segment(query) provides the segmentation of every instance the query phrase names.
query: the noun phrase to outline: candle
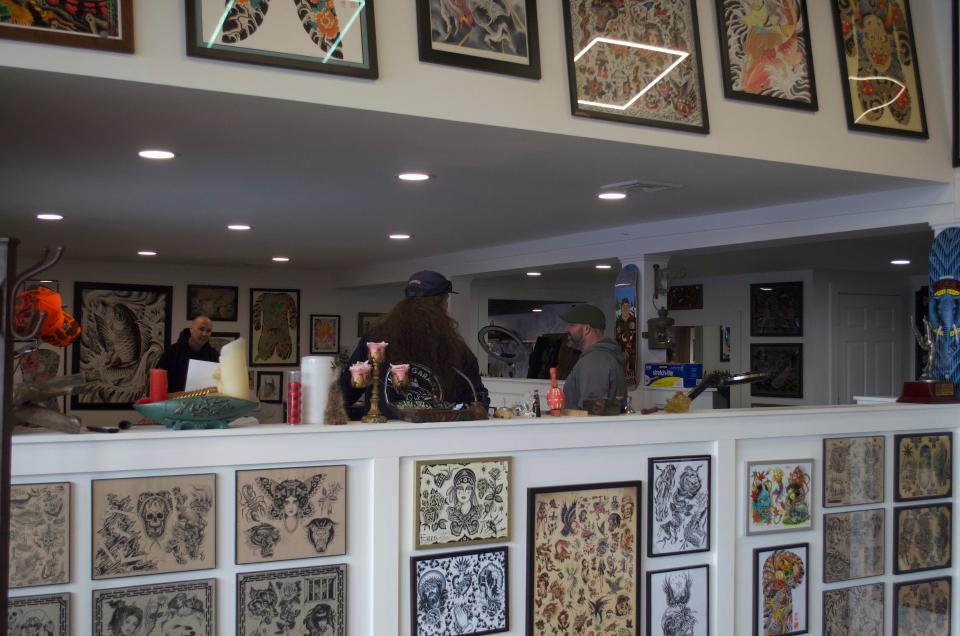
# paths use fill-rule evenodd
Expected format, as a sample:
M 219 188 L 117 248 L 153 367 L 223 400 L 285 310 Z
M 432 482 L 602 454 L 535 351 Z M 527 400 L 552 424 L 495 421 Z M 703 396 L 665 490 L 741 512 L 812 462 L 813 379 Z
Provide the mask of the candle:
M 372 367 L 367 361 L 362 361 L 353 364 L 350 366 L 351 380 L 353 386 L 357 388 L 362 388 L 367 386 Z
M 149 401 L 154 402 L 163 401 L 168 399 L 168 375 L 166 369 L 151 369 L 149 373 Z
M 390 370 L 395 385 L 399 387 L 405 387 L 408 382 L 408 374 L 410 366 L 409 364 L 397 364 L 399 365 L 390 364 Z
M 383 360 L 384 352 L 388 345 L 388 342 L 368 342 L 367 346 L 369 354 L 369 358 L 374 361 L 379 363 Z
M 247 349 L 245 338 L 241 337 L 236 340 L 228 343 L 223 346 L 220 353 L 220 362 L 218 384 L 218 392 L 222 395 L 243 399 L 249 399 L 250 393 L 248 382 Z

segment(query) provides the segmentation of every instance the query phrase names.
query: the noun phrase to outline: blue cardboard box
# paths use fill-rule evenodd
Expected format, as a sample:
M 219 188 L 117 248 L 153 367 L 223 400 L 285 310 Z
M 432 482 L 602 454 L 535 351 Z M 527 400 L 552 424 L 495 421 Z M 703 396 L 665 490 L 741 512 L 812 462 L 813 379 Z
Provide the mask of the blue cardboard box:
M 656 363 L 646 363 L 644 367 L 644 386 L 676 388 L 694 388 L 703 377 L 703 365 L 698 363 L 673 364 L 669 363 L 660 364 Z

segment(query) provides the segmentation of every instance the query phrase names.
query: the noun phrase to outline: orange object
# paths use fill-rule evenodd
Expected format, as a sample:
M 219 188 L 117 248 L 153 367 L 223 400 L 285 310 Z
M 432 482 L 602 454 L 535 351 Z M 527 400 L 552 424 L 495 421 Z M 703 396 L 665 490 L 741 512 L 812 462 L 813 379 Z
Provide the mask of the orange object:
M 550 371 L 551 388 L 547 392 L 546 400 L 552 416 L 560 416 L 565 404 L 565 397 L 563 391 L 558 385 L 557 369 L 554 366 Z
M 75 340 L 81 331 L 76 319 L 62 310 L 62 299 L 60 294 L 42 286 L 37 286 L 19 293 L 16 300 L 15 317 L 17 331 L 23 332 L 27 330 L 32 322 L 34 314 L 45 311 L 46 315 L 36 337 L 56 346 L 65 347 Z

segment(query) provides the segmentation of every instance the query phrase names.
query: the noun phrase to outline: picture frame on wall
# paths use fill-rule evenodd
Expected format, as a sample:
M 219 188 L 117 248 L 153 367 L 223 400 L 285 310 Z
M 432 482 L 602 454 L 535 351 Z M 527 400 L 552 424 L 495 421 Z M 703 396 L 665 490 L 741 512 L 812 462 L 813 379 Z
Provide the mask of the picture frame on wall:
M 954 0 L 952 10 L 953 56 L 953 129 L 954 137 L 953 148 L 954 152 L 953 163 L 954 167 L 960 167 L 960 2 Z
M 73 12 L 51 2 L 36 3 L 16 2 L 7 6 L 7 12 L 0 11 L 0 38 L 43 44 L 66 46 L 122 53 L 134 53 L 134 41 L 133 0 L 114 0 L 106 3 L 75 3 Z M 23 15 L 15 15 L 12 11 L 19 11 Z
M 726 98 L 812 111 L 818 111 L 818 105 L 806 0 L 791 0 L 775 3 L 764 3 L 757 8 L 748 0 L 716 0 L 724 93 Z
M 894 435 L 894 476 L 894 500 L 898 502 L 947 498 L 952 496 L 953 440 L 952 432 L 936 432 Z
M 335 354 L 339 353 L 340 334 L 340 315 L 322 315 L 312 314 L 310 317 L 310 354 Z
M 692 636 L 710 636 L 710 618 L 709 565 L 694 566 L 648 572 L 646 576 L 646 635 L 651 636 L 671 636 L 675 634 L 682 634 Z
M 357 325 L 357 333 L 358 337 L 365 337 L 368 329 L 376 323 L 385 314 L 381 312 L 358 312 Z
M 883 575 L 885 564 L 885 510 L 881 508 L 833 513 L 824 515 L 823 583 L 832 583 Z
M 481 18 L 478 13 L 471 14 L 468 6 L 441 0 L 416 0 L 419 61 L 448 65 L 533 79 L 541 78 L 536 0 L 501 0 L 490 5 L 490 11 Z
M 888 0 L 884 2 L 864 2 L 860 0 L 831 0 L 833 11 L 848 129 L 852 130 L 914 137 L 926 139 L 928 134 L 915 40 L 909 0 Z
M 863 585 L 827 590 L 823 591 L 823 636 L 881 636 L 885 635 L 884 583 L 874 583 Z
M 807 530 L 813 526 L 812 478 L 814 465 L 814 459 L 748 461 L 746 465 L 746 535 Z
M 667 300 L 668 310 L 672 311 L 677 310 L 690 310 L 703 309 L 703 284 L 689 285 L 673 286 L 668 289 Z
M 411 636 L 431 636 L 435 634 L 449 634 L 480 635 L 501 633 L 509 630 L 509 567 L 507 546 L 428 555 L 410 557 Z
M 240 338 L 240 332 L 212 332 L 209 341 L 210 346 L 219 353 L 222 349 L 223 346 Z
M 885 437 L 881 435 L 837 438 L 824 438 L 823 443 L 823 504 L 824 508 L 855 505 L 883 503 L 885 497 L 884 493 L 885 483 Z
M 948 636 L 952 633 L 952 577 L 945 576 L 935 578 L 916 580 L 894 584 L 893 633 L 897 636 Z
M 10 597 L 7 602 L 8 623 L 7 628 L 7 634 L 42 634 L 42 636 L 71 636 L 70 621 L 70 593 L 58 593 L 42 595 Z
M 950 567 L 952 563 L 952 503 L 942 503 L 940 504 L 910 506 L 894 508 L 894 574 L 919 572 Z
M 758 283 L 750 285 L 750 309 L 751 337 L 803 337 L 803 281 L 780 283 Z
M 350 0 L 336 3 L 274 3 L 274 9 L 267 14 L 268 3 L 224 3 L 219 0 L 186 0 L 186 44 L 188 56 L 376 80 L 378 72 L 374 11 L 374 0 Z
M 803 345 L 799 343 L 781 343 L 771 344 L 750 343 L 750 371 L 769 374 L 765 379 L 750 384 L 750 395 L 760 397 L 792 398 L 803 399 Z
M 710 517 L 712 495 L 711 484 L 711 455 L 668 457 L 650 458 L 648 462 L 648 483 L 652 493 L 648 496 L 647 533 L 647 557 L 658 557 L 679 554 L 709 551 L 711 526 Z
M 785 636 L 807 633 L 809 629 L 809 542 L 753 549 L 753 632 L 755 636 L 765 636 L 769 634 L 777 634 Z
M 282 403 L 283 391 L 283 373 L 278 371 L 257 371 L 256 390 L 257 401 L 276 404 Z
M 604 4 L 604 11 L 595 10 L 593 0 L 562 0 L 572 115 L 707 134 L 709 129 L 696 4 L 693 0 L 682 0 L 650 8 L 644 0 L 629 0 Z
M 14 484 L 10 486 L 11 500 L 19 503 L 9 509 L 9 543 L 18 547 L 10 553 L 8 582 L 11 589 L 62 584 L 69 584 L 71 576 L 71 551 L 72 485 L 68 482 Z M 45 523 L 38 523 L 38 519 L 43 519 Z
M 249 358 L 251 367 L 275 366 L 299 366 L 300 331 L 300 289 L 250 289 L 250 295 Z
M 238 306 L 239 288 L 235 286 L 201 285 L 190 284 L 187 288 L 187 320 L 192 320 L 199 315 L 207 316 L 213 321 L 223 321 L 232 322 L 238 320 Z
M 216 636 L 216 579 L 206 579 L 182 581 L 140 586 L 132 586 L 93 590 L 93 636 L 113 636 L 124 632 L 116 627 L 124 624 L 139 625 L 135 633 L 149 621 L 159 628 L 160 632 L 168 634 L 190 634 L 194 636 Z
M 298 627 L 303 627 L 303 631 L 291 630 L 286 633 L 309 634 L 322 634 L 326 636 L 347 636 L 347 602 L 346 563 L 287 569 L 238 573 L 236 581 L 237 634 L 250 634 L 269 633 L 275 630 L 281 616 L 294 616 Z M 274 629 L 260 631 L 272 623 Z M 275 592 L 280 590 L 286 591 L 286 596 Z

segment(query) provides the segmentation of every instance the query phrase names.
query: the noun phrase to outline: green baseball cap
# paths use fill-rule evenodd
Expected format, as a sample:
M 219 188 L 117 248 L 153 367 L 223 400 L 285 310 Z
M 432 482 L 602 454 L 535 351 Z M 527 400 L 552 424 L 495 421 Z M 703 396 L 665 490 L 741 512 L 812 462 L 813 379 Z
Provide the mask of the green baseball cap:
M 561 315 L 561 319 L 568 323 L 575 324 L 585 324 L 595 328 L 603 330 L 606 326 L 606 319 L 602 310 L 595 306 L 590 304 L 580 304 L 573 307 L 565 313 Z

